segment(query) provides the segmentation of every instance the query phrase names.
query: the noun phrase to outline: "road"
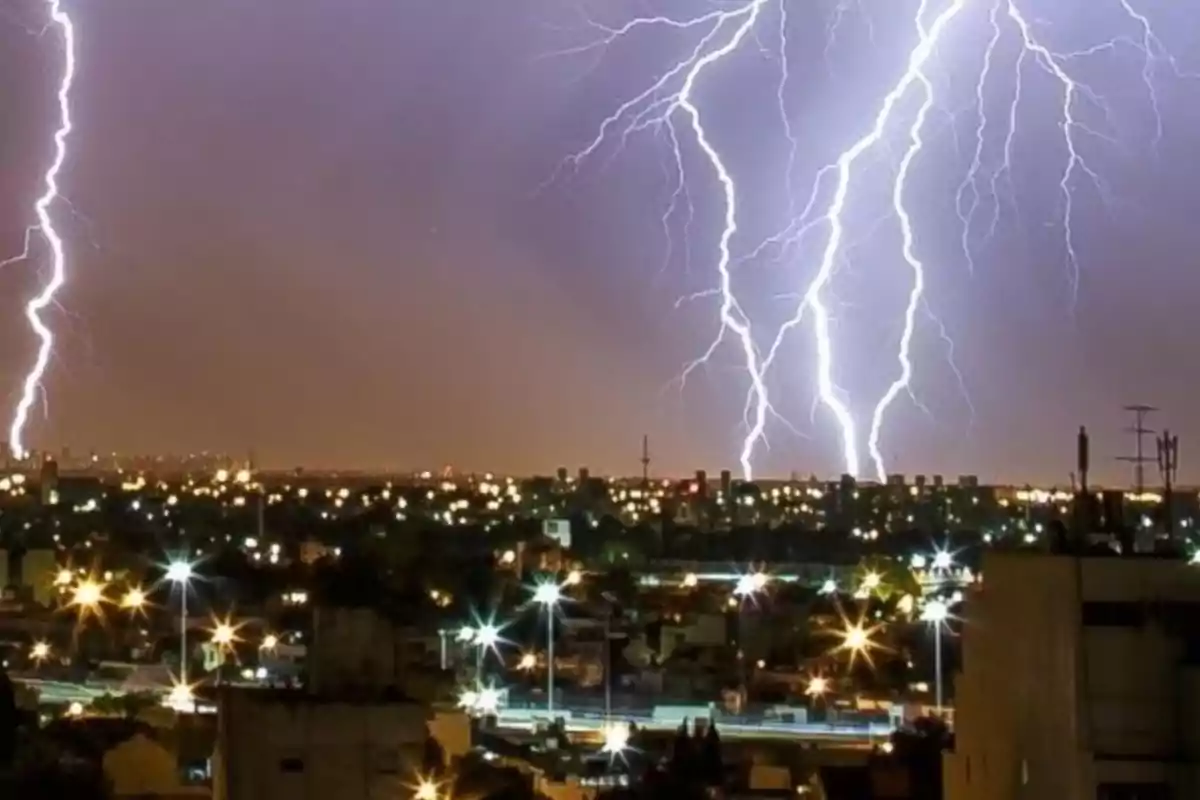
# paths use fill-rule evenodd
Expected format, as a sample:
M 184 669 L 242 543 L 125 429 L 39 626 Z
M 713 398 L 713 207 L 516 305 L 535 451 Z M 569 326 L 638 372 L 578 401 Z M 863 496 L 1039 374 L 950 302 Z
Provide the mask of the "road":
M 888 724 L 836 724 L 780 721 L 761 718 L 718 716 L 715 721 L 723 737 L 746 739 L 779 739 L 818 742 L 834 742 L 852 745 L 870 744 L 887 738 L 892 729 Z M 603 715 L 590 710 L 567 709 L 555 709 L 555 716 L 563 719 L 569 732 L 600 733 L 605 722 Z M 614 712 L 613 719 L 633 723 L 646 730 L 671 731 L 680 727 L 684 717 L 656 715 L 652 712 L 624 712 Z M 546 721 L 545 710 L 505 708 L 497 716 L 497 727 L 513 729 L 532 729 L 537 723 Z
M 882 723 L 827 723 L 789 722 L 757 715 L 738 716 L 716 715 L 716 723 L 723 737 L 738 739 L 765 739 L 833 743 L 862 746 L 871 744 L 887 738 L 892 727 Z M 108 685 L 95 682 L 84 684 L 14 676 L 13 681 L 38 691 L 40 703 L 53 705 L 77 702 L 86 705 L 97 697 L 106 694 L 119 695 L 123 693 L 119 684 Z M 646 730 L 671 731 L 678 729 L 685 719 L 701 717 L 704 713 L 661 713 L 653 709 L 638 711 L 621 710 L 613 712 L 613 719 L 633 723 Z M 555 709 L 555 716 L 563 719 L 569 732 L 600 735 L 605 723 L 604 714 L 589 708 L 567 708 Z M 505 708 L 497 715 L 497 724 L 500 729 L 530 730 L 547 718 L 545 710 L 534 708 Z

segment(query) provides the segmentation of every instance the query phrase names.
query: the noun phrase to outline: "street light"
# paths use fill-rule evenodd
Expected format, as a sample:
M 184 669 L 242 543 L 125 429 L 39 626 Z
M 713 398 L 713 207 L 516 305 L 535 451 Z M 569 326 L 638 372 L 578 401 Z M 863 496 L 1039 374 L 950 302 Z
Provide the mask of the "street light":
M 740 575 L 733 590 L 733 595 L 738 601 L 738 615 L 737 619 L 738 627 L 739 666 L 742 689 L 746 692 L 746 684 L 745 663 L 749 656 L 745 640 L 745 634 L 746 622 L 744 613 L 746 600 L 754 600 L 755 596 L 765 588 L 769 580 L 768 576 L 761 571 Z
M 477 649 L 476 654 L 476 680 L 482 680 L 483 676 L 484 660 L 486 656 L 486 651 L 496 649 L 501 639 L 500 634 L 501 628 L 492 623 L 483 623 L 473 630 L 472 642 Z
M 71 591 L 71 598 L 67 604 L 78 609 L 79 621 L 81 625 L 91 614 L 99 615 L 101 611 L 101 605 L 108 600 L 104 593 L 106 585 L 91 578 L 86 578 L 75 585 Z
M 554 709 L 554 619 L 558 603 L 563 599 L 562 588 L 556 583 L 548 581 L 540 584 L 536 587 L 533 598 L 534 602 L 544 607 L 547 615 L 547 662 L 548 684 L 547 709 L 548 717 L 552 717 Z
M 502 695 L 501 691 L 494 686 L 487 686 L 479 685 L 474 689 L 467 689 L 460 692 L 458 699 L 458 706 L 473 715 L 488 715 L 495 714 L 499 709 Z
M 180 642 L 181 647 L 180 660 L 180 680 L 182 685 L 187 686 L 187 676 L 188 658 L 186 641 L 187 629 L 187 595 L 189 583 L 194 574 L 193 564 L 183 560 L 177 560 L 169 563 L 166 575 L 167 580 L 178 585 L 181 591 Z
M 845 650 L 849 652 L 850 667 L 852 667 L 857 657 L 861 656 L 873 667 L 871 652 L 880 646 L 872 639 L 872 635 L 878 630 L 878 626 L 869 628 L 861 621 L 852 624 L 849 620 L 844 620 L 845 628 L 837 633 L 842 640 L 835 650 Z
M 631 733 L 628 723 L 621 722 L 607 724 L 603 732 L 603 741 L 601 752 L 609 755 L 610 759 L 624 753 L 629 747 Z
M 426 778 L 421 778 L 413 796 L 415 800 L 438 800 L 438 783 Z
M 147 600 L 145 591 L 141 588 L 136 586 L 130 588 L 123 596 L 120 604 L 122 608 L 135 612 L 141 612 L 145 607 Z
M 36 662 L 39 666 L 48 659 L 51 653 L 51 649 L 49 643 L 45 641 L 38 641 L 32 645 L 30 653 L 31 659 Z
M 104 600 L 103 591 L 103 585 L 91 580 L 87 580 L 78 584 L 73 591 L 72 604 L 88 609 L 94 610 Z
M 814 676 L 809 681 L 805 689 L 805 695 L 815 699 L 822 698 L 828 692 L 829 686 L 829 682 L 827 678 L 823 676 Z
M 921 619 L 934 627 L 935 647 L 935 700 L 937 712 L 941 716 L 943 705 L 943 668 L 942 645 L 942 630 L 949 617 L 949 609 L 946 603 L 940 600 L 931 600 L 922 608 Z
M 180 713 L 187 711 L 195 712 L 195 696 L 191 686 L 182 682 L 174 683 L 168 694 L 164 704 L 168 707 Z

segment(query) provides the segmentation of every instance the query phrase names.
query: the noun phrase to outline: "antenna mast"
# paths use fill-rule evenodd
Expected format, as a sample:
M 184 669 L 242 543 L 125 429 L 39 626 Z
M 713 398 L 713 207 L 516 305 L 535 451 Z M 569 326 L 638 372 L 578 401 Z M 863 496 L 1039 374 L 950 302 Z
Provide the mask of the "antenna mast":
M 644 434 L 642 444 L 642 453 L 640 461 L 642 468 L 642 485 L 644 489 L 649 486 L 649 469 L 651 461 L 649 447 L 649 439 L 648 434 Z
M 1163 488 L 1163 498 L 1162 502 L 1164 531 L 1170 541 L 1174 539 L 1173 492 L 1178 470 L 1178 436 L 1171 434 L 1169 430 L 1164 430 L 1161 436 L 1156 439 L 1157 455 L 1157 461 Z
M 1145 455 L 1144 442 L 1145 438 L 1157 432 L 1145 427 L 1146 416 L 1159 409 L 1148 405 L 1133 404 L 1124 406 L 1123 410 L 1133 415 L 1133 426 L 1123 430 L 1134 436 L 1134 454 L 1129 456 L 1121 456 L 1116 459 L 1133 465 L 1134 488 L 1139 496 L 1145 493 L 1145 464 L 1156 460 Z

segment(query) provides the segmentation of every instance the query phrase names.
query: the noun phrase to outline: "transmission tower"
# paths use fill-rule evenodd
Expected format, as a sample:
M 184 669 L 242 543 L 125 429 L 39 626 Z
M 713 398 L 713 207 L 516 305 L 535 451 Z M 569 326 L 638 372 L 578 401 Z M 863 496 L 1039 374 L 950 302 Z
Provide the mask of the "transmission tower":
M 1123 410 L 1133 416 L 1133 425 L 1123 430 L 1127 433 L 1132 434 L 1134 438 L 1134 451 L 1133 455 L 1117 457 L 1117 460 L 1132 464 L 1135 490 L 1140 496 L 1145 490 L 1145 464 L 1156 462 L 1156 459 L 1145 455 L 1144 441 L 1146 437 L 1158 433 L 1145 427 L 1145 422 L 1148 415 L 1158 409 L 1149 405 L 1133 404 L 1124 406 Z

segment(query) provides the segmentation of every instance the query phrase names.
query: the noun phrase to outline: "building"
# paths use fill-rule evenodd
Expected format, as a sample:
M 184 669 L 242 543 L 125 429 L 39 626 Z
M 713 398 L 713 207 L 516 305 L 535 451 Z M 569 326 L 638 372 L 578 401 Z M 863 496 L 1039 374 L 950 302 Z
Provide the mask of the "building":
M 961 672 L 956 679 L 956 743 L 944 760 L 945 797 L 949 800 L 1175 800 L 1200 797 L 1200 568 L 1181 561 L 1151 556 L 1089 556 L 990 553 L 984 558 L 982 587 L 967 602 Z
M 308 654 L 309 686 L 314 693 L 321 695 L 346 691 L 377 690 L 404 685 L 407 672 L 423 660 L 426 650 L 425 640 L 414 632 L 398 627 L 372 610 L 364 608 L 319 608 L 313 612 L 314 643 Z
M 213 785 L 214 800 L 294 800 L 298 798 L 337 798 L 341 800 L 404 800 L 412 796 L 422 763 L 432 710 L 430 705 L 413 700 L 406 692 L 419 675 L 406 632 L 369 609 L 321 609 L 315 613 L 313 642 L 309 653 L 310 681 L 305 689 L 268 690 L 227 688 L 221 693 Z M 444 735 L 461 727 L 443 722 L 439 729 Z
M 292 690 L 225 689 L 221 694 L 217 744 L 213 767 L 213 800 L 295 800 L 299 798 L 337 798 L 343 800 L 398 800 L 411 797 L 422 760 L 427 733 L 427 708 L 407 700 L 384 695 L 358 700 L 313 695 Z

